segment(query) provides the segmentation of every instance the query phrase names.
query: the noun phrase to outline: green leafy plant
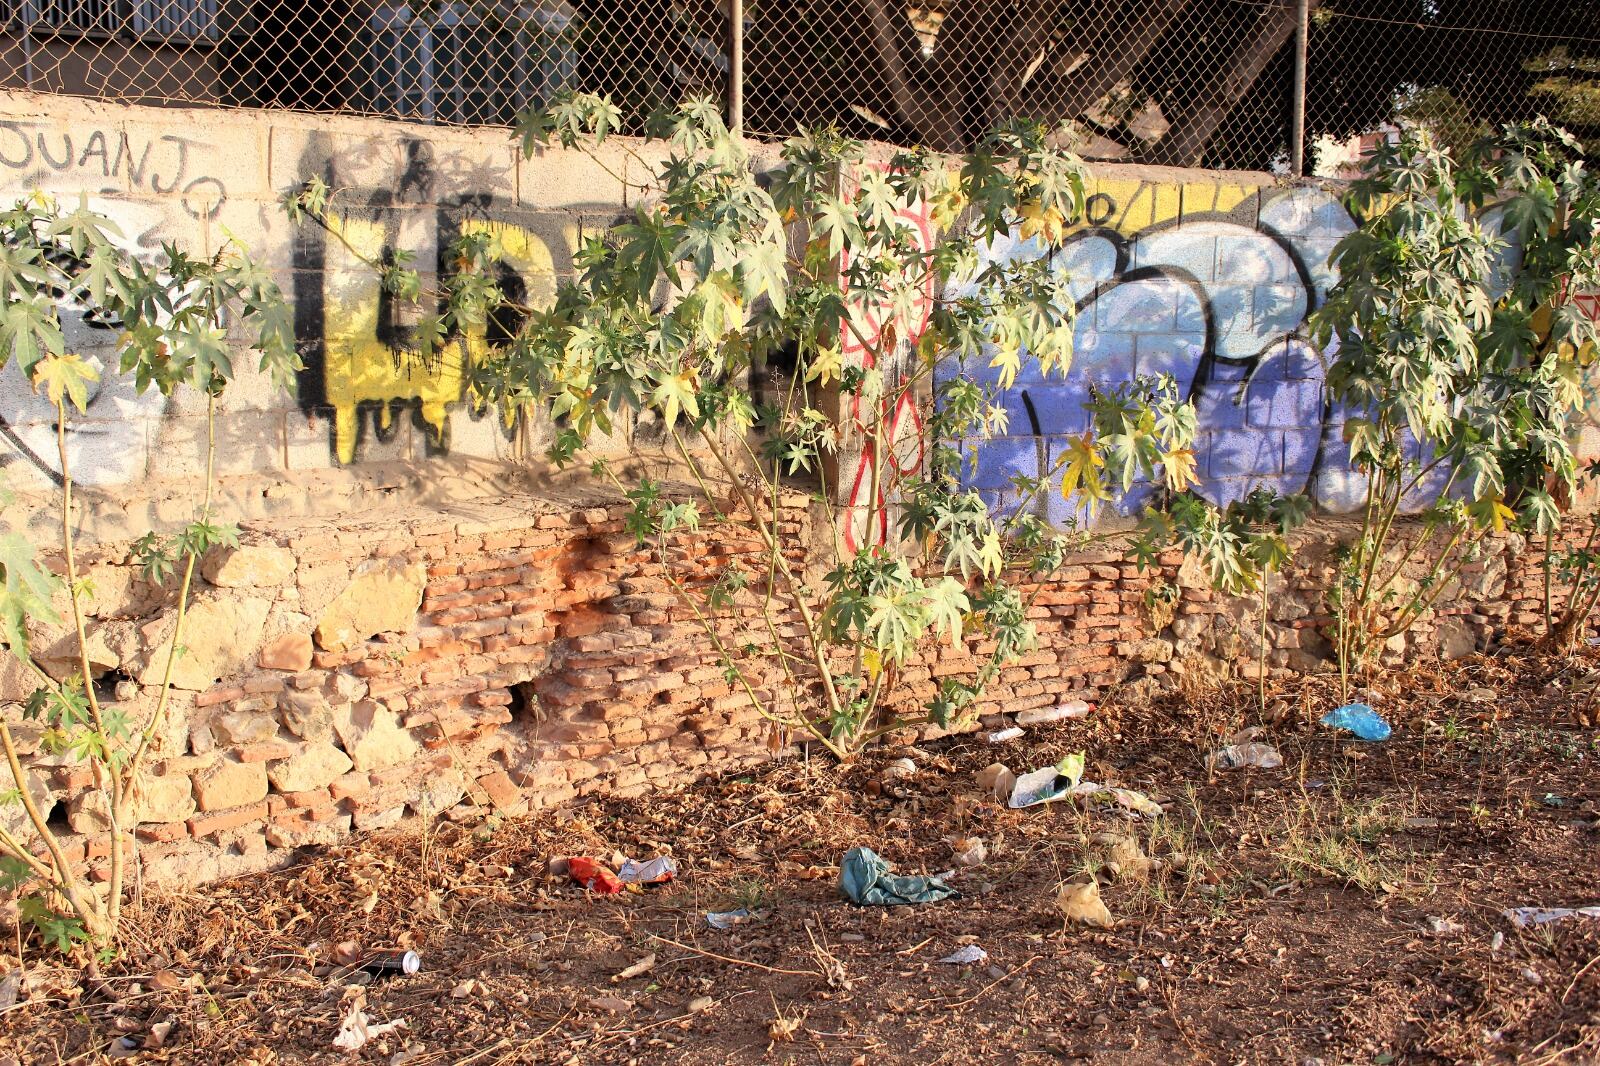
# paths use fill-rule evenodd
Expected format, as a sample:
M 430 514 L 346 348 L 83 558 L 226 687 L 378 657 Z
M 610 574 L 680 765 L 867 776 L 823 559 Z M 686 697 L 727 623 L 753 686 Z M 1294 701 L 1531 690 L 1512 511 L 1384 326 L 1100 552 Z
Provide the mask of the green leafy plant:
M 34 195 L 0 214 L 0 367 L 13 358 L 24 377 L 54 407 L 61 480 L 58 552 L 49 569 L 41 564 L 38 546 L 0 517 L 0 643 L 39 684 L 22 708 L 24 717 L 42 724 L 41 747 L 49 755 L 70 757 L 92 768 L 109 824 L 109 877 L 99 890 L 75 867 L 33 797 L 8 717 L 0 716 L 0 743 L 14 786 L 0 800 L 22 805 L 36 842 L 0 828 L 0 887 L 21 893 L 21 914 L 49 944 L 66 949 L 82 941 L 103 952 L 115 945 L 127 867 L 125 835 L 135 823 L 141 776 L 170 703 L 172 669 L 181 650 L 195 563 L 213 545 L 237 543 L 237 530 L 217 520 L 210 507 L 217 404 L 234 375 L 235 344 L 227 329 L 246 329 L 263 371 L 285 387 L 298 367 L 290 310 L 268 273 L 231 242 L 209 259 L 196 259 L 169 243 L 155 264 L 142 263 L 113 242 L 120 235 L 113 221 L 88 209 L 86 200 L 70 211 Z M 134 547 L 146 578 L 159 585 L 178 575 L 176 624 L 155 707 L 143 722 L 101 696 L 92 681 L 84 608 L 93 588 L 77 567 L 70 421 L 88 407 L 89 389 L 106 370 L 67 349 L 61 318 L 66 300 L 119 327 L 117 374 L 132 375 L 140 392 L 153 388 L 167 396 L 187 385 L 207 398 L 207 452 L 205 497 L 192 522 L 170 536 L 148 535 Z M 57 624 L 64 596 L 80 669 L 62 681 L 50 676 L 29 651 L 29 623 Z
M 1557 496 L 1569 496 L 1576 469 L 1571 449 L 1572 416 L 1583 402 L 1582 368 L 1592 355 L 1597 326 L 1571 297 L 1596 286 L 1600 184 L 1584 165 L 1579 146 L 1568 134 L 1539 119 L 1477 140 L 1458 163 L 1422 130 L 1376 149 L 1346 199 L 1360 227 L 1341 241 L 1330 257 L 1341 278 L 1311 322 L 1318 342 L 1325 348 L 1336 342 L 1327 382 L 1334 399 L 1343 409 L 1352 465 L 1367 479 L 1360 535 L 1347 549 L 1329 599 L 1336 621 L 1336 648 L 1346 697 L 1351 674 L 1368 666 L 1376 649 L 1427 613 L 1492 537 L 1516 525 L 1536 534 L 1549 534 L 1561 524 Z M 1414 531 L 1397 521 L 1405 508 L 1432 492 L 1438 495 Z
M 1311 500 L 1303 494 L 1284 495 L 1260 486 L 1220 509 L 1193 494 L 1179 495 L 1165 510 L 1147 509 L 1133 550 L 1143 567 L 1153 564 L 1163 547 L 1174 542 L 1201 565 L 1213 590 L 1235 596 L 1254 591 L 1259 594 L 1259 654 L 1257 674 L 1260 709 L 1265 713 L 1268 604 L 1268 575 L 1280 571 L 1291 555 L 1287 537 L 1310 517 Z
M 1556 531 L 1553 527 L 1546 530 L 1543 562 L 1545 634 L 1550 644 L 1562 652 L 1570 651 L 1583 633 L 1600 600 L 1600 524 L 1591 520 L 1589 532 L 1582 543 L 1557 546 Z M 1591 486 L 1600 481 L 1600 460 L 1592 460 L 1582 468 L 1578 483 Z M 1555 586 L 1557 580 L 1565 589 L 1557 609 Z
M 827 130 L 800 135 L 782 146 L 782 165 L 760 177 L 712 102 L 701 100 L 649 117 L 643 128 L 668 151 L 656 162 L 622 141 L 640 203 L 629 220 L 584 242 L 551 307 L 516 307 L 492 281 L 493 241 L 448 251 L 459 270 L 421 300 L 439 310 L 420 347 L 451 344 L 487 314 L 513 309 L 524 317 L 517 335 L 473 363 L 470 387 L 479 403 L 555 419 L 560 431 L 548 457 L 562 467 L 582 460 L 635 505 L 627 526 L 656 555 L 674 592 L 707 632 L 730 682 L 781 732 L 804 734 L 843 758 L 887 730 L 923 721 L 952 726 L 970 718 L 985 685 L 1036 641 L 1019 581 L 1039 582 L 1090 534 L 1047 526 L 1035 513 L 1043 493 L 1060 491 L 1086 516 L 1142 478 L 1183 490 L 1193 481 L 1193 413 L 1170 380 L 1139 380 L 1097 392 L 1088 405 L 1092 424 L 1041 477 L 1016 479 L 1014 504 L 997 516 L 959 478 L 965 453 L 1007 424 L 997 389 L 934 371 L 947 359 L 986 361 L 1008 389 L 1029 360 L 1045 375 L 1064 375 L 1071 360 L 1074 299 L 1049 257 L 993 256 L 994 243 L 1016 236 L 1049 250 L 1083 214 L 1084 170 L 1037 125 L 1014 123 L 956 162 L 916 150 L 874 164 L 862 144 Z M 591 154 L 623 121 L 609 98 L 572 94 L 521 121 L 525 152 L 556 144 Z M 679 545 L 718 524 L 747 523 L 760 545 L 761 566 L 707 580 L 679 564 Z M 807 494 L 824 519 L 825 566 L 806 572 L 781 527 L 797 493 Z M 984 649 L 971 676 L 943 678 L 913 695 L 901 682 L 908 663 L 940 646 Z M 643 480 L 613 453 L 624 430 L 662 441 L 683 484 Z M 290 214 L 341 234 L 338 194 L 315 182 L 288 198 Z M 757 402 L 743 382 L 779 355 L 794 366 L 774 395 Z M 421 292 L 413 272 L 372 261 L 397 297 Z M 858 493 L 841 492 L 859 455 Z

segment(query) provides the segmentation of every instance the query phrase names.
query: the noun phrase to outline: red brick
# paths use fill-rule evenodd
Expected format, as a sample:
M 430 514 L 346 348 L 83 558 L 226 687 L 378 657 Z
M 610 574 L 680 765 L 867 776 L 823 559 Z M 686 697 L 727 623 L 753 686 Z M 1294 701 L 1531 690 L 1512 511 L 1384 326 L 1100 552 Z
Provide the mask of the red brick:
M 242 698 L 245 694 L 244 688 L 236 686 L 227 686 L 212 689 L 202 693 L 195 698 L 195 707 L 201 707 L 211 706 Z
M 323 788 L 282 794 L 289 807 L 295 809 L 306 808 L 328 803 L 333 799 L 330 788 Z
M 165 823 L 148 823 L 140 825 L 136 831 L 137 836 L 144 841 L 160 843 L 167 843 L 186 838 L 189 833 L 187 822 L 180 821 Z
M 329 794 L 334 800 L 339 800 L 362 794 L 369 790 L 371 784 L 367 774 L 356 772 L 350 772 L 332 782 L 328 787 Z
M 264 821 L 268 815 L 268 808 L 266 802 L 261 802 L 189 818 L 187 823 L 191 836 L 203 837 L 258 821 Z

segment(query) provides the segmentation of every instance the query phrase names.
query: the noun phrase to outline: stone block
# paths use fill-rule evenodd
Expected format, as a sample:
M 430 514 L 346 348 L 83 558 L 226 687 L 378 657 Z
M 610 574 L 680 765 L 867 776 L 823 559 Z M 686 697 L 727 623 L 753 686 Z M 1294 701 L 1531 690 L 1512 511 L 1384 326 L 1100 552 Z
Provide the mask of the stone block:
M 426 582 L 426 565 L 420 562 L 374 561 L 360 566 L 350 581 L 322 613 L 315 634 L 317 645 L 329 651 L 345 651 L 378 634 L 409 631 L 414 625 Z
M 269 642 L 263 647 L 258 660 L 261 668 L 295 672 L 302 672 L 311 666 L 313 649 L 311 636 L 301 633 L 287 633 Z
M 327 740 L 333 732 L 333 713 L 326 700 L 319 691 L 295 691 L 286 693 L 279 699 L 280 714 L 287 729 L 296 736 L 309 741 Z
M 229 809 L 263 801 L 268 793 L 268 778 L 265 763 L 244 763 L 235 759 L 224 757 L 197 772 L 193 778 L 195 798 L 200 811 L 209 812 Z
M 411 733 L 400 727 L 396 715 L 375 701 L 364 700 L 334 713 L 333 727 L 356 768 L 365 771 L 382 770 L 410 760 L 418 754 L 420 746 Z
M 162 775 L 144 775 L 138 781 L 134 808 L 135 820 L 140 823 L 169 823 L 182 822 L 195 813 L 196 806 L 191 779 L 180 772 Z
M 239 588 L 274 587 L 282 585 L 293 576 L 296 565 L 295 557 L 289 550 L 275 545 L 246 545 L 238 548 L 215 548 L 208 552 L 201 563 L 201 570 L 207 580 L 220 587 Z
M 229 745 L 242 747 L 271 741 L 278 737 L 278 723 L 272 714 L 257 710 L 233 710 L 216 716 L 211 722 L 211 729 L 214 736 Z
M 292 757 L 269 764 L 267 775 L 273 786 L 283 792 L 299 792 L 324 788 L 351 769 L 352 765 L 350 758 L 331 743 L 324 742 L 307 746 L 306 750 Z
M 192 604 L 186 619 L 181 652 L 173 663 L 172 683 L 175 687 L 197 691 L 205 690 L 218 680 L 243 671 L 254 656 L 260 644 L 270 602 L 263 597 L 206 599 Z M 161 682 L 173 642 L 176 611 L 155 623 L 154 630 L 162 638 L 150 653 L 139 679 L 141 684 L 155 685 Z

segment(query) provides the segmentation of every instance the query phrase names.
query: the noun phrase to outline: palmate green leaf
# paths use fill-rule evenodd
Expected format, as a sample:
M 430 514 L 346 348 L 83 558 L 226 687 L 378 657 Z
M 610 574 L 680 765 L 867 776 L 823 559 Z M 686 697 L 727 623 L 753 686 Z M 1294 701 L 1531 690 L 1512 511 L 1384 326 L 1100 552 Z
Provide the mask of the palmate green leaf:
M 52 596 L 62 585 L 60 579 L 50 572 L 40 569 L 35 563 L 33 546 L 23 535 L 13 532 L 0 533 L 0 611 L 0 640 L 19 653 L 25 652 L 27 647 L 26 620 L 30 617 L 53 624 L 60 620 L 51 604 Z
M 682 370 L 661 376 L 651 394 L 651 399 L 661 412 L 663 420 L 669 429 L 675 425 L 681 410 L 691 419 L 697 419 L 700 415 L 696 380 L 689 372 Z
M 870 647 L 880 652 L 886 660 L 901 661 L 906 659 L 928 624 L 927 608 L 919 590 L 898 589 L 868 596 L 866 602 L 868 617 L 864 628 Z
M 64 238 L 73 255 L 82 258 L 90 251 L 108 247 L 112 237 L 123 237 L 122 229 L 110 218 L 89 208 L 87 194 L 80 194 L 78 206 L 69 212 L 52 219 L 46 227 L 46 234 L 53 238 Z
M 1533 533 L 1541 535 L 1555 533 L 1561 527 L 1561 516 L 1559 508 L 1549 493 L 1541 489 L 1526 492 L 1521 502 L 1521 512 L 1517 519 L 1519 527 Z
M 40 895 L 27 895 L 18 900 L 18 913 L 21 920 L 34 926 L 47 946 L 53 947 L 63 954 L 69 954 L 75 949 L 76 945 L 87 941 L 89 937 L 81 921 L 77 918 L 61 914 L 51 909 Z
M 1541 179 L 1521 193 L 1513 196 L 1504 202 L 1503 215 L 1507 228 L 1517 233 L 1525 239 L 1534 234 L 1546 231 L 1554 220 L 1558 197 L 1553 184 L 1547 179 Z
M 233 378 L 232 358 L 225 333 L 214 321 L 193 321 L 181 330 L 168 330 L 168 343 L 174 359 L 188 385 L 203 391 L 210 390 L 214 378 L 227 381 Z
M 36 290 L 32 296 L 11 299 L 0 313 L 0 364 L 8 354 L 16 358 L 24 376 L 31 377 L 34 366 L 46 355 L 60 355 L 64 353 L 64 337 L 52 303 L 45 292 Z
M 965 616 L 972 609 L 964 586 L 952 577 L 947 576 L 927 589 L 927 614 L 932 630 L 947 637 L 953 651 L 959 651 L 962 637 Z
M 783 244 L 775 241 L 759 243 L 742 259 L 739 270 L 743 296 L 746 304 L 753 304 L 762 294 L 767 296 L 779 317 L 787 313 L 787 273 L 786 250 Z
M 92 249 L 86 259 L 86 267 L 78 276 L 78 281 L 92 302 L 100 307 L 117 307 L 133 301 L 133 290 L 130 278 L 123 272 L 120 254 L 113 246 L 103 245 Z
M 1287 496 L 1277 496 L 1270 509 L 1271 520 L 1281 535 L 1286 536 L 1304 524 L 1310 517 L 1313 505 L 1311 497 L 1305 493 L 1295 493 Z

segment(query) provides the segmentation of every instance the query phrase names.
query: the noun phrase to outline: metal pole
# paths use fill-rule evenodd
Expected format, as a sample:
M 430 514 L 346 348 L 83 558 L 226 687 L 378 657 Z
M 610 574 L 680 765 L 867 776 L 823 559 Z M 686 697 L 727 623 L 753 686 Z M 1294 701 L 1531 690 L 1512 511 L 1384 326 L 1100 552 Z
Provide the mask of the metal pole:
M 744 0 L 729 0 L 729 66 L 728 89 L 728 126 L 735 135 L 742 133 L 743 120 L 744 40 Z
M 1291 124 L 1291 173 L 1296 177 L 1305 175 L 1305 102 L 1307 67 L 1309 0 L 1295 0 L 1296 11 Z

